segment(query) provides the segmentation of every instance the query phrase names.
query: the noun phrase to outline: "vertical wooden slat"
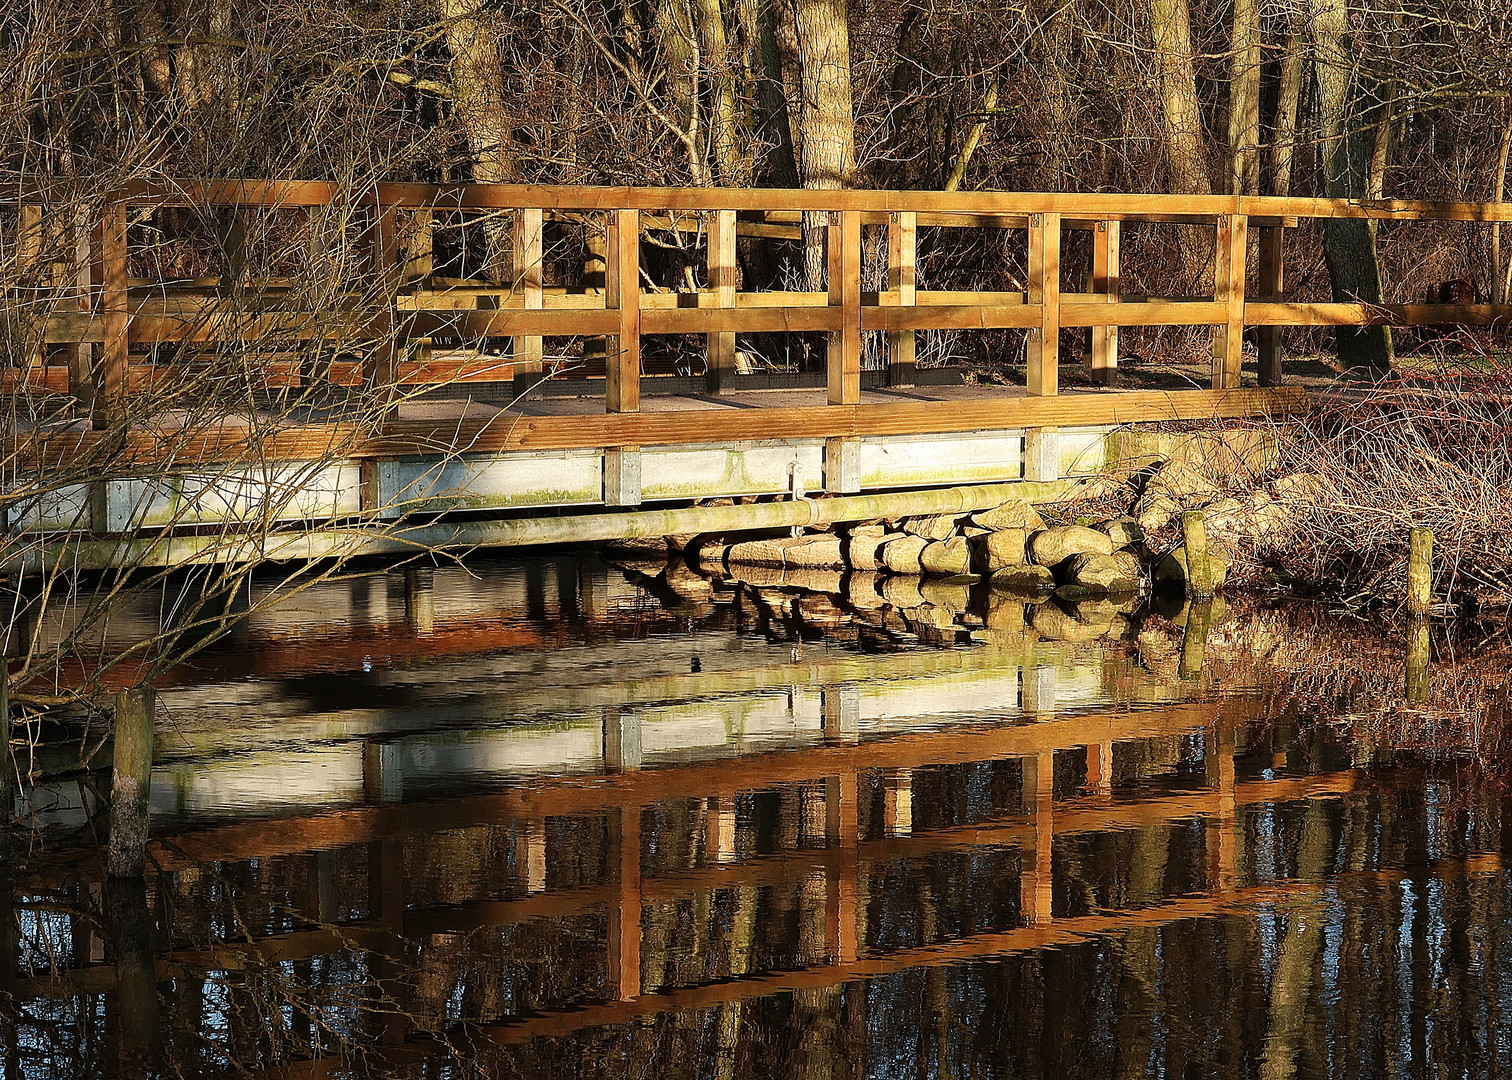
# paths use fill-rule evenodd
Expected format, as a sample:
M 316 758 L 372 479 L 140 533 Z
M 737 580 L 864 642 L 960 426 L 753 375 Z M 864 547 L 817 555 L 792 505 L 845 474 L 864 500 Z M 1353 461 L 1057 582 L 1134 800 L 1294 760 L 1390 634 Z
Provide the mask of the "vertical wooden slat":
M 830 334 L 827 361 L 828 383 L 828 400 L 830 404 L 857 404 L 860 398 L 861 330 L 861 214 L 856 211 L 844 211 L 832 215 L 828 231 L 828 281 L 829 305 L 842 309 L 842 328 Z
M 527 310 L 542 310 L 544 277 L 543 262 L 543 235 L 544 215 L 542 209 L 523 209 L 515 212 L 513 226 L 513 290 L 521 295 L 523 308 Z M 520 398 L 540 381 L 543 371 L 543 338 L 531 335 L 515 335 L 512 340 L 514 395 Z
M 1281 301 L 1284 288 L 1283 253 L 1285 231 L 1283 226 L 1262 226 L 1259 230 L 1259 244 L 1258 291 L 1262 300 Z M 1283 358 L 1280 347 L 1280 326 L 1258 327 L 1259 382 L 1261 386 L 1280 386 L 1282 380 Z
M 727 310 L 735 307 L 737 267 L 736 242 L 736 211 L 720 210 L 714 213 L 708 233 L 708 279 L 715 307 Z M 731 332 L 714 332 L 706 335 L 707 357 L 706 387 L 710 393 L 719 393 L 735 374 L 735 334 Z
M 373 346 L 366 366 L 365 377 L 370 389 L 393 388 L 397 383 L 399 348 L 396 330 L 396 300 L 402 272 L 398 230 L 398 211 L 393 207 L 374 206 L 369 210 L 371 214 L 367 239 L 370 269 L 373 281 L 375 315 L 371 324 Z
M 1106 296 L 1107 303 L 1118 303 L 1120 295 L 1121 222 L 1116 220 L 1100 221 L 1094 236 L 1092 292 Z M 1092 327 L 1090 357 L 1091 375 L 1094 380 L 1110 386 L 1116 384 L 1119 341 L 1119 328 L 1115 326 Z
M 606 289 L 606 307 L 619 311 L 619 331 L 606 356 L 606 411 L 610 413 L 637 412 L 640 406 L 640 298 L 639 275 L 639 215 L 637 210 L 618 210 L 613 212 L 609 235 Z
M 1055 396 L 1058 392 L 1058 358 L 1060 311 L 1060 270 L 1061 216 L 1057 213 L 1031 215 L 1029 230 L 1029 260 L 1028 303 L 1041 307 L 1040 326 L 1029 331 L 1027 354 L 1027 391 L 1030 396 Z
M 81 212 L 73 224 L 74 250 L 72 263 L 74 270 L 74 309 L 81 313 L 88 313 L 93 306 L 94 265 L 89 223 L 86 215 Z M 94 379 L 93 370 L 93 345 L 88 342 L 74 342 L 67 347 L 69 392 L 83 408 L 88 409 L 93 396 Z
M 17 278 L 34 288 L 44 284 L 48 276 L 43 269 L 44 233 L 43 206 L 35 203 L 24 203 L 19 207 L 18 216 L 17 257 Z M 36 348 L 23 357 L 19 365 L 23 370 L 46 365 L 46 342 L 39 338 Z M 23 304 L 40 308 L 39 291 L 21 297 Z
M 911 307 L 917 304 L 916 254 L 917 250 L 917 214 L 913 212 L 899 212 L 891 215 L 888 226 L 888 291 L 898 293 L 898 306 Z M 912 330 L 889 331 L 887 338 L 888 383 L 893 386 L 911 386 L 915 383 L 916 360 L 916 331 Z
M 1240 215 L 1225 215 L 1219 218 L 1215 254 L 1215 300 L 1227 306 L 1227 321 L 1215 329 L 1212 385 L 1214 389 L 1239 388 L 1241 379 L 1247 234 L 1247 217 Z
M 122 201 L 107 204 L 97 228 L 95 248 L 101 293 L 99 310 L 103 321 L 104 337 L 98 369 L 96 373 L 93 418 L 96 426 L 104 426 L 115 420 L 124 419 L 128 381 L 130 312 L 127 288 L 127 204 Z

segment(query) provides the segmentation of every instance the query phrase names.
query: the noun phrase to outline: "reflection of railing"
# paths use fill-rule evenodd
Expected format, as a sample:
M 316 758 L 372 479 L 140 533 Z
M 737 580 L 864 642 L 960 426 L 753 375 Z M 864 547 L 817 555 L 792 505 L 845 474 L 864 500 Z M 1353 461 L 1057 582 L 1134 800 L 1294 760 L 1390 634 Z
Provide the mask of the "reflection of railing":
M 651 335 L 703 335 L 708 347 L 707 389 L 718 393 L 735 380 L 736 333 L 815 332 L 827 334 L 827 398 L 834 407 L 860 402 L 863 333 L 884 332 L 889 379 L 902 384 L 914 379 L 914 334 L 920 330 L 1027 330 L 1027 392 L 1032 399 L 1057 395 L 1060 329 L 1092 328 L 1091 372 L 1107 382 L 1116 370 L 1120 326 L 1207 325 L 1215 327 L 1213 390 L 1238 388 L 1243 328 L 1260 327 L 1259 376 L 1264 388 L 1280 384 L 1279 325 L 1452 324 L 1488 325 L 1512 319 L 1512 305 L 1293 303 L 1283 298 L 1283 230 L 1301 218 L 1487 222 L 1512 219 L 1507 205 L 1172 195 L 604 188 L 538 186 L 381 184 L 355 194 L 330 183 L 232 181 L 198 186 L 136 184 L 112 204 L 92 234 L 91 269 L 72 285 L 78 310 L 52 314 L 47 342 L 100 345 L 94 387 L 107 412 L 118 409 L 136 385 L 151 385 L 152 371 L 131 366 L 133 343 L 335 339 L 366 353 L 360 362 L 331 367 L 323 378 L 374 385 L 511 378 L 525 386 L 542 376 L 543 337 L 606 337 L 604 403 L 609 414 L 638 412 L 642 385 L 642 338 Z M 170 206 L 232 206 L 255 211 L 354 211 L 363 223 L 364 269 L 348 290 L 351 309 L 338 314 L 300 310 L 284 279 L 249 277 L 246 257 L 231 251 L 229 261 L 244 279 L 235 299 L 208 284 L 134 283 L 127 278 L 131 212 Z M 1022 291 L 962 292 L 920 290 L 915 269 L 918 229 L 929 226 L 1018 230 L 1027 233 L 1027 274 Z M 1120 290 L 1120 231 L 1125 221 L 1196 225 L 1213 230 L 1215 275 L 1212 295 L 1184 298 L 1131 296 Z M 512 266 L 507 284 L 443 281 L 433 275 L 428 224 L 437 215 L 502 214 L 513 220 Z M 828 286 L 825 292 L 745 292 L 737 290 L 736 235 L 799 238 L 799 213 L 828 236 Z M 604 232 L 606 253 L 603 288 L 575 294 L 545 287 L 543 228 L 553 218 Z M 707 283 L 693 292 L 648 283 L 639 237 L 659 230 L 706 235 Z M 478 357 L 448 362 L 409 357 L 410 344 L 438 335 L 468 340 L 513 338 L 511 359 Z M 1089 230 L 1093 237 L 1089 293 L 1062 289 L 1061 246 L 1063 229 Z M 885 289 L 863 290 L 863 230 L 885 226 L 888 256 Z M 1257 294 L 1246 296 L 1250 226 L 1258 232 Z M 82 373 L 42 370 L 24 376 L 41 385 L 67 384 Z M 311 373 L 269 368 L 270 380 L 298 381 Z

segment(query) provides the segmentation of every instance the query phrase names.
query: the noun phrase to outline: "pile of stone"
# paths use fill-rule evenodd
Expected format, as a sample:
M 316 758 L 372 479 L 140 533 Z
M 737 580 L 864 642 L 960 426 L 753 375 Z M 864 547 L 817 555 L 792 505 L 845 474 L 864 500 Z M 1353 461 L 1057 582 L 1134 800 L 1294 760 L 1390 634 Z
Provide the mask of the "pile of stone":
M 989 579 L 994 587 L 1026 595 L 1056 593 L 1074 599 L 1139 593 L 1144 573 L 1143 531 L 1132 517 L 1122 516 L 1093 525 L 1048 525 L 1028 502 L 1014 502 L 964 515 L 936 515 L 860 523 L 793 537 L 746 539 L 707 536 L 694 539 L 686 551 L 691 562 L 709 573 L 760 568 L 785 571 L 836 570 L 943 579 Z

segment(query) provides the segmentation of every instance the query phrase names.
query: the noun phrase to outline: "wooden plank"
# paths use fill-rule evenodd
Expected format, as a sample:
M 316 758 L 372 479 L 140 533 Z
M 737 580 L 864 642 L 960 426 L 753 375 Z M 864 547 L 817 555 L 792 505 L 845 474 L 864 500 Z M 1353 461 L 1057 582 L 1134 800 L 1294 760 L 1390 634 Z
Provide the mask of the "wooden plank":
M 947 329 L 966 330 L 1014 328 L 1038 328 L 1042 327 L 1043 311 L 1039 305 L 1017 305 L 991 306 L 964 305 L 960 306 L 876 307 L 862 309 L 860 323 L 862 330 L 882 330 L 891 333 L 907 333 L 919 329 Z
M 829 334 L 827 353 L 828 397 L 830 405 L 851 405 L 859 402 L 862 343 L 861 312 L 861 215 L 853 211 L 843 211 L 828 225 L 827 242 L 829 264 L 828 285 L 831 308 L 838 308 L 841 313 L 841 326 Z
M 1259 299 L 1274 302 L 1280 301 L 1284 290 L 1284 245 L 1285 229 L 1277 226 L 1262 226 L 1259 230 L 1259 252 L 1258 281 Z M 1259 380 L 1261 386 L 1281 386 L 1283 361 L 1280 345 L 1280 332 L 1276 326 L 1260 326 L 1257 331 Z M 1246 304 L 1245 319 L 1252 315 Z
M 95 247 L 98 260 L 98 280 L 100 284 L 100 310 L 104 326 L 103 342 L 95 379 L 95 394 L 92 415 L 97 427 L 125 418 L 129 355 L 130 326 L 129 299 L 127 288 L 127 208 L 125 202 L 112 202 L 105 205 L 96 228 Z
M 641 311 L 641 334 L 713 334 L 722 332 L 735 333 L 825 331 L 836 333 L 842 329 L 845 316 L 842 307 L 801 307 L 797 308 L 763 307 L 751 309 L 691 308 L 659 308 Z
M 1062 305 L 1060 322 L 1063 327 L 1170 325 L 1215 325 L 1227 319 L 1228 305 L 1209 301 L 1154 300 L 1148 301 L 1132 301 L 1126 297 L 1116 304 L 1084 303 Z
M 684 211 L 735 210 L 841 211 L 1016 215 L 1053 213 L 1089 220 L 1163 218 L 1174 221 L 1213 220 L 1222 215 L 1277 218 L 1342 218 L 1396 220 L 1512 221 L 1512 204 L 1391 200 L 1341 200 L 1262 196 L 1101 193 L 883 191 L 879 190 L 586 187 L 543 185 L 478 185 L 379 184 L 357 193 L 330 182 L 229 180 L 205 184 L 135 181 L 124 189 L 131 202 L 147 205 L 249 204 L 275 207 L 373 201 L 410 208 L 471 208 Z
M 1030 330 L 1026 350 L 1028 392 L 1030 396 L 1055 396 L 1058 392 L 1059 332 L 1061 324 L 1060 287 L 1060 216 L 1055 213 L 1035 214 L 1030 220 L 1027 298 L 1028 305 L 1037 305 L 1041 315 L 1038 326 Z
M 518 297 L 523 310 L 540 310 L 544 307 L 543 232 L 543 214 L 540 209 L 530 208 L 516 211 L 513 222 L 512 253 L 513 266 L 512 295 Z M 521 396 L 540 380 L 543 368 L 543 344 L 541 335 L 529 334 L 511 334 L 516 396 Z
M 918 214 L 911 212 L 891 214 L 887 226 L 889 248 L 887 290 L 896 295 L 895 306 L 912 308 L 918 301 L 916 263 Z M 887 359 L 889 383 L 894 386 L 912 386 L 915 380 L 916 360 L 916 334 L 913 328 L 899 328 L 887 332 Z M 863 313 L 862 329 L 879 329 L 866 326 L 866 313 Z
M 534 310 L 508 309 L 473 311 L 418 311 L 401 313 L 408 333 L 415 336 L 459 336 L 471 338 L 531 335 L 536 336 L 612 336 L 621 330 L 622 312 L 601 307 L 587 310 Z
M 718 210 L 712 216 L 707 235 L 707 268 L 709 287 L 709 298 L 717 309 L 733 311 L 735 307 L 737 278 L 736 215 L 735 210 Z M 735 335 L 734 331 L 716 330 L 706 333 L 706 387 L 709 393 L 718 394 L 735 373 Z
M 80 208 L 75 211 L 75 220 L 70 223 L 74 244 L 73 258 L 74 278 L 73 284 L 74 298 L 73 305 L 81 319 L 87 320 L 93 305 L 94 281 L 91 249 L 92 237 L 87 210 Z M 91 406 L 94 390 L 94 344 L 81 338 L 67 344 L 68 368 L 68 390 L 86 410 Z
M 1118 304 L 1120 292 L 1121 223 L 1115 220 L 1099 222 L 1093 238 L 1092 292 L 1106 298 L 1106 303 Z M 1092 327 L 1089 360 L 1091 377 L 1096 381 L 1109 386 L 1116 384 L 1119 343 L 1119 330 L 1117 326 L 1101 325 Z
M 1237 388 L 1241 382 L 1246 266 L 1248 235 L 1246 218 L 1241 215 L 1220 217 L 1217 228 L 1215 254 L 1215 301 L 1224 306 L 1224 319 L 1215 327 L 1212 384 L 1214 389 Z
M 637 210 L 615 210 L 610 223 L 606 280 L 606 304 L 617 316 L 616 329 L 609 343 L 606 372 L 606 410 L 610 413 L 634 413 L 640 409 L 640 341 L 641 327 L 639 267 L 639 224 Z
M 366 240 L 372 282 L 374 311 L 369 332 L 373 340 L 365 371 L 365 379 L 369 387 L 376 390 L 395 386 L 401 329 L 395 316 L 395 299 L 400 285 L 402 270 L 399 242 L 398 209 L 393 206 L 378 206 L 371 209 Z
M 1404 304 L 1367 305 L 1360 303 L 1293 303 L 1260 301 L 1247 303 L 1245 319 L 1248 325 L 1269 326 L 1304 325 L 1330 326 L 1395 325 L 1458 325 L 1487 327 L 1512 325 L 1512 305 Z

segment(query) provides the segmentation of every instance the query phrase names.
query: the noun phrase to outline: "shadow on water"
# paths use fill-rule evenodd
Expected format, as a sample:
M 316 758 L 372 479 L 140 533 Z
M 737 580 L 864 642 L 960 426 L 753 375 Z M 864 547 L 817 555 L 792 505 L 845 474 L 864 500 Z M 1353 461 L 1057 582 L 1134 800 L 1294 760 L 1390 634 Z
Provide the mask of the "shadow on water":
M 567 557 L 375 575 L 316 588 L 270 613 L 255 607 L 230 641 L 163 677 L 147 883 L 107 880 L 92 836 L 100 754 L 80 763 L 89 730 L 34 748 L 0 871 L 0 1019 L 5 1077 L 200 1075 L 336 1076 L 1005 1077 L 1489 1075 L 1510 1065 L 1503 950 L 1512 885 L 1503 857 L 1503 794 L 1493 761 L 1505 686 L 1446 662 L 1449 642 L 1351 629 L 1315 612 L 1028 600 L 964 583 L 864 578 L 706 578 L 679 566 L 617 566 Z

